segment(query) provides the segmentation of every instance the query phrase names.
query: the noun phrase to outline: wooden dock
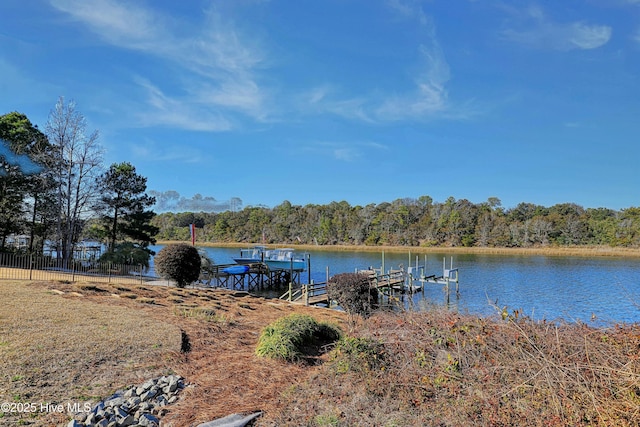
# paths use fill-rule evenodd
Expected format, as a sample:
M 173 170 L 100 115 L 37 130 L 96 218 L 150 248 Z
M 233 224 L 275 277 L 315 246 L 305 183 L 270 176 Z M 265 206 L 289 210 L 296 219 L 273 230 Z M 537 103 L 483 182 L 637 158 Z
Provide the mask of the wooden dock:
M 327 283 L 325 282 L 318 283 L 304 284 L 297 288 L 290 286 L 289 290 L 279 298 L 281 299 L 296 303 L 300 303 L 306 305 L 316 305 L 323 304 L 330 307 L 330 303 L 327 292 Z
M 213 265 L 209 271 L 201 275 L 199 282 L 207 286 L 216 287 L 221 287 L 236 290 L 245 290 L 250 291 L 268 289 L 281 288 L 291 283 L 299 286 L 302 269 L 270 269 L 265 263 L 253 263 L 248 265 L 249 271 L 241 273 L 230 273 L 224 270 L 230 267 L 237 267 L 237 264 L 219 264 Z
M 390 270 L 385 274 L 381 274 L 378 270 L 374 269 L 372 270 L 358 270 L 357 272 L 361 274 L 367 274 L 372 285 L 380 289 L 392 289 L 398 291 L 402 291 L 404 288 L 406 277 L 404 270 Z
M 289 290 L 279 298 L 296 303 L 300 303 L 306 305 L 326 305 L 328 308 L 331 304 L 327 292 L 327 282 L 304 284 L 295 290 L 292 285 Z M 381 294 L 387 296 L 394 292 L 403 292 L 405 283 L 405 275 L 403 270 L 395 270 L 385 274 L 379 275 L 373 270 L 365 270 L 358 273 L 368 274 L 370 286 L 377 288 Z

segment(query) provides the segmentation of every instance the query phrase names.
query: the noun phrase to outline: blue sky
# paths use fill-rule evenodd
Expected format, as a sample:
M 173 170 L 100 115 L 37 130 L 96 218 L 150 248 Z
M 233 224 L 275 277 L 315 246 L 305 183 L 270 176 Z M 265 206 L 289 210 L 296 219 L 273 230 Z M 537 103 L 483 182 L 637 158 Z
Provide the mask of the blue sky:
M 508 209 L 523 201 L 547 206 L 571 201 L 586 207 L 626 208 L 640 204 L 640 0 L 495 1 L 491 0 L 224 0 L 220 1 L 128 0 L 3 0 L 0 4 L 0 114 L 21 111 L 42 129 L 59 96 L 74 100 L 106 150 L 105 164 L 128 161 L 148 180 L 148 189 L 160 192 L 174 191 L 187 199 L 197 194 L 223 201 L 237 196 L 246 205 L 321 204 L 344 200 L 355 206 L 427 195 L 443 203 L 449 196 L 478 203 L 497 196 Z

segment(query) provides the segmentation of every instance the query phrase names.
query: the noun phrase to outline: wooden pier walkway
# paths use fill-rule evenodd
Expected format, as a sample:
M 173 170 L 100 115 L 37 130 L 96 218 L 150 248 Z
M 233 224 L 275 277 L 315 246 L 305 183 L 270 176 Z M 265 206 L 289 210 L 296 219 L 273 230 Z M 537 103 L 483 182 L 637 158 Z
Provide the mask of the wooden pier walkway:
M 322 282 L 318 283 L 304 284 L 296 289 L 291 288 L 283 295 L 279 298 L 292 302 L 307 305 L 325 305 L 329 307 L 331 303 L 327 293 L 327 282 Z M 369 282 L 372 287 L 376 287 L 383 295 L 388 295 L 394 291 L 404 291 L 405 279 L 405 275 L 403 270 L 393 270 L 386 274 L 379 275 L 375 270 L 366 270 L 357 272 L 369 275 Z

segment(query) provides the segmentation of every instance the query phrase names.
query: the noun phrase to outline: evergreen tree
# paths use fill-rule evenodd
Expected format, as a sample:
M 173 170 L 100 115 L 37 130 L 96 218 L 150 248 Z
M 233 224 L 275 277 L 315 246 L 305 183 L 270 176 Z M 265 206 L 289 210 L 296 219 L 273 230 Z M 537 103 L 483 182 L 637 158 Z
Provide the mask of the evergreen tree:
M 108 252 L 115 252 L 117 241 L 131 241 L 149 254 L 153 254 L 147 247 L 155 242 L 154 236 L 158 233 L 159 229 L 150 223 L 155 215 L 149 208 L 155 203 L 155 199 L 146 194 L 146 178 L 137 174 L 134 166 L 127 162 L 112 165 L 101 177 L 99 183 L 101 190 L 102 225 L 108 244 Z
M 29 233 L 29 251 L 34 251 L 34 242 L 37 236 L 41 247 L 51 223 L 49 203 L 44 203 L 51 195 L 53 190 L 49 169 L 53 163 L 54 154 L 46 136 L 22 113 L 13 112 L 0 116 L 0 137 L 3 150 L 0 154 L 0 239 L 2 248 L 7 235 L 14 233 Z

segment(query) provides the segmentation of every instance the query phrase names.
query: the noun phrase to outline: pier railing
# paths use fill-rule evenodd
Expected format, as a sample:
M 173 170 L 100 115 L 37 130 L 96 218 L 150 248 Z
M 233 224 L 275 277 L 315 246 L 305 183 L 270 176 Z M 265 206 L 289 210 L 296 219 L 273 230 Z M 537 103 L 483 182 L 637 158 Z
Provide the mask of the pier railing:
M 288 290 L 279 298 L 292 302 L 299 302 L 308 305 L 323 304 L 330 305 L 330 301 L 327 293 L 327 282 L 323 282 L 315 283 L 313 282 L 309 284 L 303 284 L 299 287 L 295 289 L 291 283 Z M 368 278 L 370 285 L 385 293 L 384 290 L 388 293 L 394 290 L 399 290 L 404 285 L 406 277 L 404 270 L 391 270 L 385 274 L 380 274 L 375 270 L 357 271 L 363 274 L 369 274 Z
M 312 283 L 308 284 L 302 284 L 299 288 L 294 289 L 292 284 L 290 284 L 288 291 L 279 298 L 292 302 L 301 302 L 307 305 L 313 305 L 323 303 L 329 305 L 329 299 L 327 293 L 327 282 Z

